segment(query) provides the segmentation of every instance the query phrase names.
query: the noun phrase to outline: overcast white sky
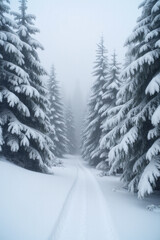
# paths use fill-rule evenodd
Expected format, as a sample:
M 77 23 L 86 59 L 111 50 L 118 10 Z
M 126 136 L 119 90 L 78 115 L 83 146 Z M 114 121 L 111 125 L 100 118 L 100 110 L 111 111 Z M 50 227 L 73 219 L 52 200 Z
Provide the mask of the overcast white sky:
M 32 13 L 36 15 L 36 26 L 40 29 L 40 33 L 36 37 L 43 45 L 45 49 L 40 55 L 42 63 L 49 72 L 52 63 L 54 63 L 57 73 L 57 78 L 62 84 L 65 89 L 66 93 L 71 94 L 77 82 L 79 82 L 82 90 L 85 95 L 93 79 L 92 75 L 93 63 L 95 59 L 95 55 L 96 45 L 99 41 L 100 37 L 103 33 L 105 43 L 110 55 L 115 48 L 121 61 L 124 57 L 125 50 L 123 46 L 126 39 L 133 29 L 136 23 L 137 18 L 140 14 L 138 7 L 142 0 L 28 0 L 28 13 Z M 12 10 L 18 10 L 18 0 L 10 0 Z

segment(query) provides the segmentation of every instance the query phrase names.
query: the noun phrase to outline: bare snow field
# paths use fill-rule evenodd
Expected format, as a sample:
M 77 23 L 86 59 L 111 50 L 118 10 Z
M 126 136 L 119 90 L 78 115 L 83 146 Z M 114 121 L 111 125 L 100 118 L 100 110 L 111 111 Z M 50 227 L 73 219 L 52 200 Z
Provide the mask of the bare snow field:
M 100 177 L 97 170 L 87 168 L 79 156 L 67 156 L 62 167 L 54 167 L 54 175 L 48 175 L 37 173 L 20 168 L 6 161 L 0 161 L 0 190 L 1 194 L 0 201 L 0 240 L 94 240 L 160 240 L 160 214 L 146 210 L 146 207 L 151 204 L 158 204 L 158 198 L 156 194 L 149 197 L 143 200 L 138 200 L 135 195 L 131 195 L 127 191 L 123 189 L 118 177 Z

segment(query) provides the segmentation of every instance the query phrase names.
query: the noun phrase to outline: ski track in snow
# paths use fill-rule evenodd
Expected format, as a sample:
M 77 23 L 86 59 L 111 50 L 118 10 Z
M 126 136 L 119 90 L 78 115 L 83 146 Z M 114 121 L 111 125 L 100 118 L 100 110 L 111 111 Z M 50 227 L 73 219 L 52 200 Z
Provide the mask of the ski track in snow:
M 75 179 L 67 196 L 63 206 L 61 212 L 53 229 L 48 240 L 110 240 L 118 240 L 111 218 L 109 209 L 97 181 L 90 171 L 84 166 L 80 158 L 75 159 L 76 163 L 76 169 L 77 173 Z

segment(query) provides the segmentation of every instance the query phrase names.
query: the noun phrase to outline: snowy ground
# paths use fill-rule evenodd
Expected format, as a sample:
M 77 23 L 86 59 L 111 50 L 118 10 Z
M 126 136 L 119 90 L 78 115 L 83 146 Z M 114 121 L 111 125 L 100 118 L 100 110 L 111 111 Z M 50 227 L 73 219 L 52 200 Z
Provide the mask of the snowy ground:
M 118 177 L 99 177 L 97 170 L 89 169 L 83 164 L 79 157 L 71 157 L 64 160 L 64 167 L 54 168 L 55 175 L 50 176 L 25 170 L 10 163 L 3 161 L 0 162 L 0 240 L 93 240 L 136 240 L 160 240 L 160 229 L 159 225 L 160 219 L 160 213 L 155 213 L 147 210 L 146 206 L 150 204 L 159 204 L 160 196 L 155 195 L 143 200 L 137 200 L 136 196 L 130 194 L 121 188 L 121 184 Z
M 112 214 L 112 218 L 114 219 L 114 224 L 118 235 L 120 240 L 160 240 L 160 212 L 148 211 L 147 207 L 153 204 L 154 206 L 160 205 L 160 193 L 157 193 L 146 198 L 141 200 L 137 198 L 137 194 L 132 194 L 123 188 L 121 183 L 119 177 L 110 177 L 112 176 L 104 177 L 99 177 L 99 172 L 93 169 L 92 171 L 97 178 L 100 187 L 104 195 L 108 206 Z

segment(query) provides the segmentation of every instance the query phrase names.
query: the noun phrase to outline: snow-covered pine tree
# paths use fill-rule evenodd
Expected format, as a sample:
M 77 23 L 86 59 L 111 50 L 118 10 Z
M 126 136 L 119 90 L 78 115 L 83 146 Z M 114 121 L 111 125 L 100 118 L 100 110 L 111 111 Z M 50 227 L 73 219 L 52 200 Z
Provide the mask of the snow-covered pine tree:
M 50 135 L 54 143 L 54 152 L 55 156 L 59 157 L 63 157 L 63 156 L 67 151 L 67 145 L 66 128 L 64 114 L 64 109 L 61 98 L 60 93 L 58 81 L 56 79 L 55 69 L 53 65 L 51 68 L 51 72 L 49 82 L 50 100 L 50 120 L 52 128 L 52 131 Z
M 105 149 L 106 147 L 107 152 L 106 156 L 108 156 L 110 150 L 121 141 L 121 137 L 123 128 L 122 127 L 123 123 L 122 119 L 125 118 L 125 112 L 123 112 L 123 108 L 125 107 L 126 99 L 123 94 L 123 89 L 125 86 L 127 81 L 122 79 L 119 74 L 117 74 L 118 84 L 119 91 L 117 92 L 116 97 L 114 100 L 114 107 L 112 104 L 112 108 L 108 110 L 108 115 L 109 115 L 105 120 L 103 126 L 105 133 L 100 142 L 100 147 Z M 106 171 L 108 171 L 112 164 L 111 158 L 108 157 L 108 159 L 104 162 L 96 167 Z M 131 46 L 130 46 L 126 54 L 125 59 L 125 63 L 123 69 L 127 67 L 132 61 L 133 57 L 131 54 Z M 115 173 L 119 170 L 122 170 L 122 166 L 123 165 L 119 164 L 116 169 L 115 172 L 113 166 L 110 172 L 111 174 Z M 119 68 L 118 71 L 119 73 Z M 122 90 L 122 95 L 121 93 Z M 109 162 L 109 167 L 108 165 Z
M 0 34 L 1 42 L 0 46 L 1 50 L 1 66 L 0 73 L 1 77 L 0 90 L 0 118 L 1 134 L 4 138 L 1 138 L 1 149 L 4 155 L 23 166 L 23 167 L 38 171 L 46 172 L 48 170 L 47 166 L 50 165 L 54 157 L 49 148 L 51 141 L 45 134 L 48 130 L 49 123 L 44 111 L 45 107 L 45 96 L 40 92 L 39 88 L 45 89 L 42 86 L 42 81 L 39 77 L 46 73 L 41 66 L 40 66 L 36 49 L 38 45 L 30 36 L 30 32 L 34 34 L 34 27 L 30 25 L 32 16 L 25 14 L 26 7 L 23 0 L 21 7 L 21 13 L 16 15 L 18 20 L 19 18 L 18 26 L 11 21 L 6 15 L 8 13 L 9 9 L 5 2 L 10 2 L 2 0 L 4 1 L 0 1 L 0 15 L 1 19 L 0 24 Z M 18 27 L 18 35 L 13 32 L 13 27 Z
M 108 111 L 109 116 L 105 119 L 103 126 L 105 133 L 100 142 L 100 148 L 105 149 L 106 147 L 108 158 L 97 166 L 99 169 L 107 171 L 111 168 L 112 164 L 113 164 L 111 160 L 113 159 L 108 156 L 110 150 L 121 141 L 122 130 L 123 120 L 121 119 L 125 118 L 125 112 L 123 112 L 123 109 L 127 100 L 124 96 L 123 94 L 120 94 L 124 87 L 127 82 L 127 80 L 120 77 L 120 72 L 119 63 L 118 65 L 118 70 L 119 74 L 117 74 L 118 76 L 118 89 L 119 89 L 114 100 L 114 106 L 110 109 Z M 133 57 L 131 53 L 132 49 L 132 45 L 129 45 L 126 53 L 123 67 L 121 71 L 129 65 L 133 61 Z M 110 174 L 112 174 L 118 172 L 122 172 L 122 164 L 118 164 L 117 168 L 112 167 Z
M 88 110 L 89 110 L 86 106 L 86 111 L 84 113 L 84 117 L 82 125 L 81 136 L 81 142 L 80 147 L 82 158 L 86 160 L 87 153 L 86 144 L 87 135 L 88 119 L 88 114 L 89 116 Z
M 86 138 L 82 140 L 86 141 L 84 142 L 83 147 L 83 155 L 84 157 L 90 164 L 95 166 L 101 161 L 100 156 L 100 149 L 99 142 L 101 138 L 102 131 L 101 129 L 102 123 L 102 119 L 100 114 L 99 111 L 103 104 L 103 100 L 102 98 L 104 91 L 104 86 L 106 82 L 106 78 L 108 73 L 108 66 L 107 51 L 104 45 L 104 41 L 103 37 L 102 37 L 98 46 L 95 64 L 94 68 L 95 70 L 93 76 L 97 78 L 96 79 L 92 87 L 91 92 L 91 96 L 89 100 L 88 107 L 87 127 L 85 130 L 85 134 Z
M 160 24 L 159 16 L 160 12 L 160 1 L 154 0 L 146 0 L 141 5 L 143 9 L 141 17 L 138 19 L 138 23 L 132 34 L 127 41 L 127 44 L 133 44 L 132 53 L 134 60 L 124 71 L 122 75 L 126 80 L 126 84 L 124 86 L 119 92 L 117 96 L 121 98 L 123 103 L 116 119 L 119 124 L 118 128 L 122 135 L 119 144 L 112 148 L 109 154 L 109 157 L 112 164 L 111 172 L 115 171 L 122 163 L 124 170 L 122 178 L 123 180 L 131 191 L 138 191 L 139 197 L 143 197 L 147 194 L 150 194 L 153 190 L 156 184 L 158 177 L 160 177 L 160 164 L 159 123 L 160 117 L 159 119 L 160 92 L 159 94 L 160 86 L 159 78 L 160 60 L 160 46 L 159 42 L 160 32 L 159 30 Z
M 122 70 L 129 66 L 134 60 L 134 57 L 132 53 L 134 46 L 134 44 L 129 44 L 127 47 L 127 51 L 125 55 L 124 63 L 123 68 Z M 123 80 L 122 78 L 121 80 Z
M 74 120 L 71 104 L 69 103 L 66 107 L 66 112 L 65 116 L 66 122 L 66 133 L 68 142 L 67 147 L 68 153 L 71 154 L 75 154 L 77 149 L 76 143 L 77 143 L 76 139 L 75 128 Z
M 109 65 L 109 71 L 104 88 L 104 92 L 102 97 L 103 103 L 102 107 L 101 107 L 99 112 L 101 115 L 102 120 L 103 118 L 102 125 L 102 134 L 100 142 L 101 155 L 100 157 L 105 160 L 105 164 L 103 160 L 98 166 L 98 168 L 103 168 L 103 166 L 106 168 L 108 164 L 108 153 L 111 147 L 110 143 L 111 139 L 107 139 L 107 134 L 113 129 L 113 125 L 111 128 L 107 122 L 112 121 L 112 120 L 117 109 L 117 106 L 115 109 L 117 98 L 116 100 L 116 96 L 121 84 L 119 79 L 120 69 L 120 65 L 117 60 L 117 56 L 115 52 L 115 50 L 111 58 L 111 62 Z
M 154 1 L 148 0 L 144 8 L 146 12 L 150 10 L 150 32 L 146 34 L 145 38 L 145 42 L 150 45 L 150 51 L 148 51 L 148 56 L 152 57 L 151 64 L 147 58 L 147 60 L 149 67 L 149 74 L 148 78 L 147 85 L 145 92 L 149 100 L 147 105 L 148 105 L 147 109 L 149 117 L 153 126 L 153 127 L 148 133 L 147 137 L 150 142 L 151 146 L 147 149 L 145 167 L 141 175 L 140 180 L 138 186 L 138 193 L 139 197 L 143 197 L 147 194 L 152 193 L 155 187 L 158 182 L 158 178 L 160 178 L 160 1 L 156 0 Z
M 82 131 L 83 118 L 84 112 L 84 101 L 83 96 L 81 90 L 81 86 L 80 88 L 79 82 L 77 82 L 73 94 L 72 101 L 72 110 L 74 122 L 75 131 L 76 145 L 77 148 L 76 151 L 77 154 L 80 153 L 81 149 L 81 145 L 82 139 L 81 140 L 82 134 L 81 135 Z
M 16 34 L 14 34 L 13 29 L 15 25 L 7 15 L 10 9 L 8 3 L 10 1 L 4 0 L 0 2 L 0 19 L 1 17 L 0 26 L 0 84 L 0 150 L 5 154 L 8 150 L 8 146 L 10 146 L 9 150 L 14 151 L 18 150 L 19 146 L 18 139 L 14 139 L 12 135 L 9 130 L 9 124 L 17 121 L 14 121 L 15 115 L 14 117 L 13 110 L 16 105 L 17 111 L 21 111 L 23 115 L 27 115 L 28 110 L 16 95 L 12 89 L 13 82 L 23 81 L 27 81 L 27 77 L 28 77 L 26 73 L 20 66 L 24 63 L 23 56 L 21 52 L 22 48 L 22 43 Z

